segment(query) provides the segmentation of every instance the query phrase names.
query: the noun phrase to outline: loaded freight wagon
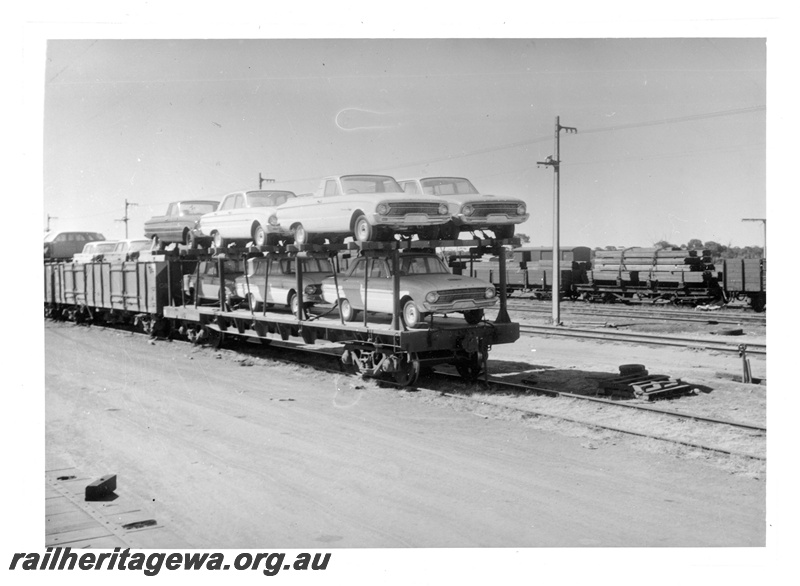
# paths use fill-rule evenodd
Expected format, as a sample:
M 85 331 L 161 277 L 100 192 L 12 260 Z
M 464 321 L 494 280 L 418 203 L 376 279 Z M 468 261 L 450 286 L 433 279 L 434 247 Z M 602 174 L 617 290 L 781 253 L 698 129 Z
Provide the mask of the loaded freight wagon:
M 182 336 L 193 342 L 219 345 L 229 337 L 258 339 L 266 343 L 278 339 L 312 346 L 318 341 L 338 344 L 342 351 L 342 363 L 347 369 L 369 376 L 388 377 L 403 386 L 413 385 L 423 367 L 439 364 L 452 364 L 465 379 L 474 380 L 487 370 L 488 353 L 494 344 L 512 343 L 519 338 L 519 325 L 510 321 L 502 288 L 498 296 L 493 286 L 470 277 L 453 275 L 435 251 L 440 241 L 402 241 L 296 245 L 176 251 L 124 263 L 86 263 L 82 269 L 73 263 L 45 263 L 45 311 L 50 318 L 122 323 L 138 326 L 154 335 Z M 288 293 L 297 300 L 283 305 L 254 302 L 248 293 L 273 291 L 274 270 L 231 272 L 251 259 L 280 263 L 293 257 L 296 288 Z M 304 267 L 328 265 L 331 273 L 322 281 L 326 305 L 314 297 L 314 313 L 304 296 L 320 287 L 304 280 Z M 512 241 L 474 240 L 457 242 L 479 256 L 487 253 L 498 254 L 500 268 L 505 265 L 503 245 Z M 344 250 L 363 262 L 353 264 L 349 273 L 365 268 L 357 277 L 336 272 L 337 260 Z M 497 316 L 489 321 L 482 307 L 497 306 Z M 348 278 L 353 282 L 350 289 L 344 286 Z M 281 270 L 282 288 L 287 274 Z

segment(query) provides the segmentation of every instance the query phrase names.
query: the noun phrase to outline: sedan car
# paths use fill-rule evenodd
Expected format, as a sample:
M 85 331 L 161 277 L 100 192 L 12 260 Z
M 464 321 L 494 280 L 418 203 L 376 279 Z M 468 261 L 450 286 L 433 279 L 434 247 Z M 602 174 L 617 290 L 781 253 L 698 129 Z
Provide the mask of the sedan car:
M 439 256 L 432 252 L 404 252 L 400 257 L 400 304 L 401 316 L 405 325 L 411 329 L 419 324 L 430 314 L 462 313 L 469 324 L 479 323 L 484 318 L 484 309 L 496 304 L 496 292 L 494 286 L 484 281 L 470 277 L 452 274 Z M 393 314 L 393 279 L 391 257 L 373 256 L 356 259 L 344 275 L 338 277 L 338 297 L 333 277 L 326 278 L 322 283 L 323 298 L 328 303 L 338 303 L 342 318 L 346 321 L 355 321 L 358 311 L 364 310 L 365 272 L 368 270 L 367 311 Z
M 81 264 L 86 263 L 103 261 L 105 254 L 113 251 L 116 245 L 116 241 L 94 241 L 84 245 L 82 252 L 73 255 L 73 262 Z
M 149 251 L 152 245 L 150 240 L 144 239 L 126 239 L 117 241 L 112 251 L 104 253 L 103 257 L 103 261 L 108 262 L 123 262 L 137 259 L 140 252 Z
M 260 311 L 265 303 L 269 305 L 275 304 L 288 306 L 293 314 L 297 315 L 297 275 L 295 269 L 296 258 L 281 257 L 273 258 L 271 264 L 266 257 L 257 257 L 248 260 L 247 276 L 239 276 L 235 282 L 236 296 L 244 299 L 247 306 L 255 311 Z M 331 265 L 327 260 L 311 258 L 301 259 L 304 307 L 308 308 L 322 301 L 321 281 L 332 273 Z M 266 273 L 269 264 L 269 274 Z M 267 288 L 265 295 L 265 284 Z
M 209 304 L 219 303 L 220 295 L 220 287 L 224 286 L 224 297 L 229 309 L 241 300 L 236 293 L 236 279 L 244 274 L 244 261 L 237 259 L 215 259 L 199 261 L 196 270 L 183 276 L 183 289 L 188 303 Z M 220 262 L 224 275 L 220 276 Z
M 279 228 L 274 219 L 275 212 L 278 206 L 297 197 L 292 191 L 268 190 L 255 190 L 253 191 L 239 191 L 225 195 L 216 211 L 201 216 L 193 232 L 194 242 L 203 246 L 212 243 L 216 248 L 221 248 L 230 243 L 241 244 L 252 242 L 257 246 L 276 243 L 280 235 Z
M 412 196 L 423 195 L 437 196 L 451 204 L 453 212 L 451 221 L 441 228 L 439 236 L 443 239 L 455 239 L 463 231 L 491 229 L 499 240 L 513 237 L 516 225 L 524 222 L 529 218 L 525 202 L 520 199 L 480 194 L 469 180 L 461 177 L 427 177 L 398 181 L 404 192 Z
M 58 259 L 71 259 L 77 253 L 82 252 L 84 246 L 89 242 L 106 240 L 102 234 L 94 232 L 83 232 L 57 231 L 46 234 L 44 238 L 44 258 L 53 260 Z
M 155 216 L 146 221 L 144 225 L 145 237 L 152 240 L 156 249 L 166 244 L 175 243 L 187 245 L 191 240 L 191 232 L 202 215 L 216 211 L 220 202 L 203 200 L 189 200 L 170 203 L 165 214 L 161 216 Z
M 450 211 L 446 202 L 439 198 L 426 196 L 411 197 L 404 193 L 393 177 L 380 175 L 344 175 L 324 178 L 314 195 L 292 199 L 278 208 L 276 218 L 282 232 L 293 236 L 296 243 L 303 244 L 327 238 L 340 241 L 351 234 L 358 242 L 391 239 L 395 233 L 411 234 L 428 232 L 450 220 Z

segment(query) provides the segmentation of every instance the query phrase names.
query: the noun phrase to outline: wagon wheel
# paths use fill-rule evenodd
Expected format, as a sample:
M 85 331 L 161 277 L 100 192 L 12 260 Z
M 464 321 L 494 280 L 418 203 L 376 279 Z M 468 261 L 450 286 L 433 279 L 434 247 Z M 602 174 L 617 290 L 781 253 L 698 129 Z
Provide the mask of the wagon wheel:
M 395 383 L 403 387 L 413 386 L 416 382 L 420 373 L 420 362 L 416 354 L 412 353 L 410 354 L 403 354 L 398 361 L 398 369 L 394 374 Z
M 199 344 L 203 336 L 203 331 L 199 327 L 195 326 L 189 326 L 186 331 L 186 336 L 189 342 L 193 344 Z
M 474 352 L 467 358 L 455 364 L 458 374 L 464 379 L 471 382 L 477 381 L 482 371 L 483 363 L 483 357 L 481 352 Z
M 222 332 L 208 327 L 204 327 L 205 339 L 210 346 L 215 349 L 219 349 L 222 347 L 225 340 L 225 334 Z

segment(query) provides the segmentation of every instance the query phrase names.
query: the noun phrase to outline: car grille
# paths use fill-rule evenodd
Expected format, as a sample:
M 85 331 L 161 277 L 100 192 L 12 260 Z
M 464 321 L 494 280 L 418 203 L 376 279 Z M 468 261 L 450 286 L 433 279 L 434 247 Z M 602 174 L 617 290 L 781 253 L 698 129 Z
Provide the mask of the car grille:
M 438 304 L 452 303 L 457 301 L 466 300 L 481 300 L 485 298 L 486 287 L 474 288 L 458 289 L 437 291 L 439 297 L 436 302 Z
M 517 210 L 518 204 L 514 203 L 492 202 L 485 203 L 477 203 L 471 204 L 475 212 L 470 217 L 486 217 L 492 214 L 499 214 L 511 216 L 515 216 L 519 215 Z
M 428 203 L 422 202 L 393 202 L 389 204 L 389 209 L 388 216 L 392 216 L 401 217 L 410 214 L 426 214 L 429 216 L 440 216 L 439 209 L 439 204 L 435 202 Z

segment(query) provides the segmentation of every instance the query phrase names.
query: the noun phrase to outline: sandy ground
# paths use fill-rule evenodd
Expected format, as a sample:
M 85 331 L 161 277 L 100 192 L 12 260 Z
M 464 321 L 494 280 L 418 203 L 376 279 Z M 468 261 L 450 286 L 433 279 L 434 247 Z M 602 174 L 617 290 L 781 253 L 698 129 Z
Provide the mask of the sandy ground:
M 367 381 L 261 358 L 247 358 L 232 350 L 220 351 L 100 329 L 49 322 L 45 325 L 46 469 L 72 467 L 91 477 L 117 473 L 119 495 L 137 502 L 190 548 L 337 548 L 685 546 L 764 546 L 766 481 L 763 470 L 670 450 L 614 434 L 599 434 L 571 425 L 514 417 L 499 410 L 468 408 L 438 393 L 396 391 Z M 678 407 L 730 415 L 729 399 L 736 397 L 736 419 L 763 421 L 766 386 L 736 384 L 716 377 L 717 370 L 736 371 L 736 358 L 608 344 L 525 337 L 512 346 L 494 348 L 490 369 L 580 390 L 578 382 L 614 372 L 617 364 L 637 362 L 710 388 L 697 396 L 670 401 Z M 492 397 L 500 401 L 539 401 L 536 397 Z M 752 365 L 756 377 L 762 364 Z

